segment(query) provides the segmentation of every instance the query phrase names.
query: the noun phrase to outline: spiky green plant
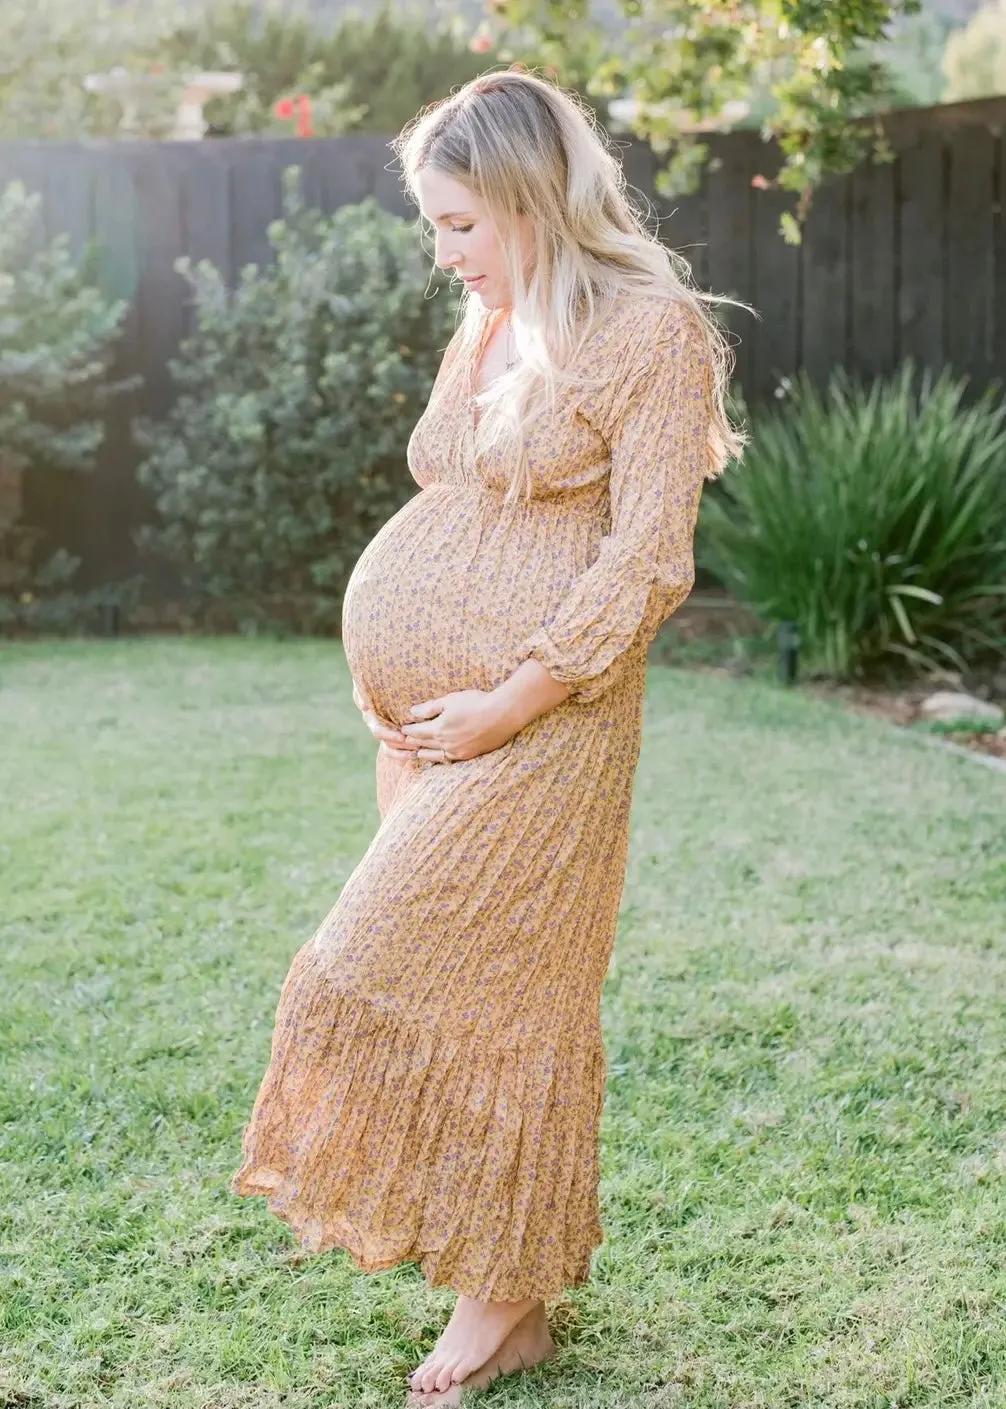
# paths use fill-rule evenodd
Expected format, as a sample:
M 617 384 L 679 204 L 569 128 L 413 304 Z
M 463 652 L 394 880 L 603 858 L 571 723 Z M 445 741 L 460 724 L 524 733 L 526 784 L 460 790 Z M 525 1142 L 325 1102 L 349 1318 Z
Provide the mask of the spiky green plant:
M 744 462 L 705 498 L 697 535 L 696 558 L 765 621 L 797 620 L 808 662 L 838 678 L 865 673 L 895 654 L 925 669 L 940 666 L 966 671 L 986 656 L 1006 656 L 1006 405 L 996 384 L 965 405 L 966 378 L 921 373 L 908 360 L 895 375 L 863 387 L 840 369 L 821 393 L 804 374 L 796 377 L 787 403 L 755 420 Z

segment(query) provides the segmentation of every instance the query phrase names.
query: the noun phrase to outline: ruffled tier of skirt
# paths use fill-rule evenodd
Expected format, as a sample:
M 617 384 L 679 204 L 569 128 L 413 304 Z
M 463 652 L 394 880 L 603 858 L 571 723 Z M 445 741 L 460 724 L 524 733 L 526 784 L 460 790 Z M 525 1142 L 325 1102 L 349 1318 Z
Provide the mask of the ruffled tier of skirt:
M 265 1195 L 269 1210 L 289 1225 L 305 1250 L 318 1253 L 342 1246 L 361 1270 L 374 1273 L 406 1261 L 418 1262 L 428 1283 L 482 1300 L 546 1299 L 588 1278 L 592 1252 L 603 1240 L 598 1207 L 598 1136 L 607 1072 L 598 1025 L 575 1042 L 550 1043 L 548 1031 L 524 1042 L 489 1043 L 472 1023 L 452 1029 L 389 1011 L 375 1001 L 337 987 L 312 940 L 295 954 L 279 1000 L 270 1061 L 242 1138 L 242 1161 L 229 1186 L 238 1195 Z

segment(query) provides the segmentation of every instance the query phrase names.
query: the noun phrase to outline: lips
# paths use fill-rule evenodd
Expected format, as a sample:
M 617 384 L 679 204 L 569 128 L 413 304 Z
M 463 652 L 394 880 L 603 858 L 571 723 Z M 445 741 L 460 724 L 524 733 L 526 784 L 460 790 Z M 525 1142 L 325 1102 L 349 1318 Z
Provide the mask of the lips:
M 463 281 L 468 285 L 473 285 L 482 281 L 486 276 L 476 276 L 470 277 L 462 276 Z

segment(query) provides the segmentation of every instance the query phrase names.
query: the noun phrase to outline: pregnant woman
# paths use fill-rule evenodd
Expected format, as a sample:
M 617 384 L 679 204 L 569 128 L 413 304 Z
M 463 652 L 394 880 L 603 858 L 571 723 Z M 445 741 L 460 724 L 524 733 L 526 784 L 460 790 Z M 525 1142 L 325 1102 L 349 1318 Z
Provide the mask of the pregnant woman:
M 703 487 L 742 446 L 723 409 L 732 352 L 681 262 L 648 232 L 626 195 L 623 173 L 575 95 L 520 69 L 483 75 L 414 120 L 394 142 L 413 198 L 436 235 L 435 261 L 466 281 L 466 306 L 408 447 L 408 468 L 420 488 L 359 556 L 344 600 L 343 641 L 357 702 L 380 745 L 375 766 L 380 828 L 315 935 L 295 954 L 279 999 L 270 1061 L 243 1136 L 243 1162 L 230 1183 L 235 1194 L 264 1196 L 309 1252 L 343 1247 L 366 1273 L 416 1261 L 429 1284 L 458 1293 L 450 1320 L 428 1357 L 409 1375 L 406 1404 L 458 1404 L 461 1390 L 551 1355 L 545 1301 L 589 1277 L 592 1252 L 600 1244 L 598 1134 L 607 1077 L 599 1008 L 624 882 L 648 643 L 693 587 L 692 537 Z

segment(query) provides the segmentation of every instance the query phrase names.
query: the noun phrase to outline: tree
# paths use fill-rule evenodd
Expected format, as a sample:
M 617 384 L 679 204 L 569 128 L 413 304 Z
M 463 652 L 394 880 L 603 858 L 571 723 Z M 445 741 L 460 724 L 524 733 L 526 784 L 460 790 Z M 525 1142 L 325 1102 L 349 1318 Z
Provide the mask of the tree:
M 487 0 L 483 31 L 502 60 L 542 63 L 568 87 L 584 81 L 588 95 L 625 96 L 634 104 L 631 129 L 669 159 L 656 178 L 658 193 L 670 196 L 692 188 L 709 152 L 698 133 L 735 124 L 731 106 L 745 107 L 752 89 L 768 83 L 776 105 L 762 126 L 764 136 L 776 138 L 783 154 L 781 169 L 768 184 L 797 193 L 796 212 L 783 215 L 783 236 L 796 244 L 815 189 L 827 175 L 850 171 L 870 153 L 878 161 L 892 156 L 875 114 L 890 106 L 899 89 L 875 50 L 895 16 L 917 14 L 921 0 L 617 0 L 625 23 L 618 28 L 597 22 L 589 0 Z
M 1006 93 L 1006 0 L 994 0 L 975 13 L 966 28 L 956 30 L 949 36 L 943 60 L 943 70 L 947 80 L 945 101 L 958 101 Z

